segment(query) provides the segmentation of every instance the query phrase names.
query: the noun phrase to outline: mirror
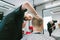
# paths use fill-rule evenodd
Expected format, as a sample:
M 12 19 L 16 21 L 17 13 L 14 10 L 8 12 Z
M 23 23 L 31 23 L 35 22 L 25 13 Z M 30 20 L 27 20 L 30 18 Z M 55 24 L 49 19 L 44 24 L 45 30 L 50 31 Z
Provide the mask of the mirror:
M 43 9 L 43 11 L 42 11 L 43 13 L 42 14 L 43 14 L 43 19 L 44 19 L 44 34 L 55 37 L 56 40 L 60 40 L 60 6 L 56 6 L 57 7 L 47 8 L 47 9 Z M 49 28 L 47 24 L 52 20 L 54 20 L 54 22 L 57 22 L 55 23 L 55 29 L 52 28 L 51 30 L 48 29 Z M 50 25 L 49 25 L 50 26 Z M 50 28 L 51 28 L 51 27 Z M 51 32 L 50 32 L 51 31 Z

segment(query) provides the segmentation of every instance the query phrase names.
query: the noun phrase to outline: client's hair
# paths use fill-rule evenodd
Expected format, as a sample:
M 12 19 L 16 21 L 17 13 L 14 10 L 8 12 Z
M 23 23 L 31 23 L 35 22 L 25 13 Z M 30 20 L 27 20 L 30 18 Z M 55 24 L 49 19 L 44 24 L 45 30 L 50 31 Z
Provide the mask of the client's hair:
M 41 18 L 33 17 L 32 21 L 32 25 L 35 26 L 40 27 L 43 23 L 43 19 Z

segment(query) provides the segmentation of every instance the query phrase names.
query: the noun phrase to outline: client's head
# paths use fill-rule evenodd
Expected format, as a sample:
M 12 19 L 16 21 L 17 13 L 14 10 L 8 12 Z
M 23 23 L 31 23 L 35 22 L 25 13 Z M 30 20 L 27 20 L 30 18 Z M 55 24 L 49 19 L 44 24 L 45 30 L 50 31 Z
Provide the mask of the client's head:
M 33 27 L 33 31 L 42 31 L 43 29 L 43 19 L 41 18 L 33 17 L 32 22 Z

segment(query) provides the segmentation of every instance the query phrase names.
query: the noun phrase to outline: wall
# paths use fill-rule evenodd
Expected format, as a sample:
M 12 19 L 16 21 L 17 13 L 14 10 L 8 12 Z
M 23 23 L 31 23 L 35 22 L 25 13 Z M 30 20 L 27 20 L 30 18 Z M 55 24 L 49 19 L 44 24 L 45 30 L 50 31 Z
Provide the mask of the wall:
M 37 6 L 36 9 L 36 10 L 41 17 L 42 17 L 42 10 L 44 9 L 44 5 L 39 5 L 41 6 Z
M 33 6 L 33 1 L 31 0 L 17 0 L 19 1 L 15 0 L 10 1 L 12 0 L 7 1 L 9 0 L 4 0 L 10 3 L 16 5 L 12 8 L 7 10 L 5 9 L 7 11 L 4 11 L 4 16 L 8 15 L 10 13 L 17 8 L 26 1 L 29 1 Z

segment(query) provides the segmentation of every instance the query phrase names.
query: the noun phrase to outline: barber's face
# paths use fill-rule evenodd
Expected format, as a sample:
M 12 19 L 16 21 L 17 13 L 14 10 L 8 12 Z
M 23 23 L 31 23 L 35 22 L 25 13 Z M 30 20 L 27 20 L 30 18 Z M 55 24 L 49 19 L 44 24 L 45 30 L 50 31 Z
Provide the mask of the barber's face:
M 28 16 L 28 20 L 31 20 L 33 18 L 30 16 Z
M 27 21 L 29 19 L 26 17 L 24 17 L 24 20 Z
M 30 16 L 26 16 L 24 17 L 25 21 L 30 20 L 33 18 Z

